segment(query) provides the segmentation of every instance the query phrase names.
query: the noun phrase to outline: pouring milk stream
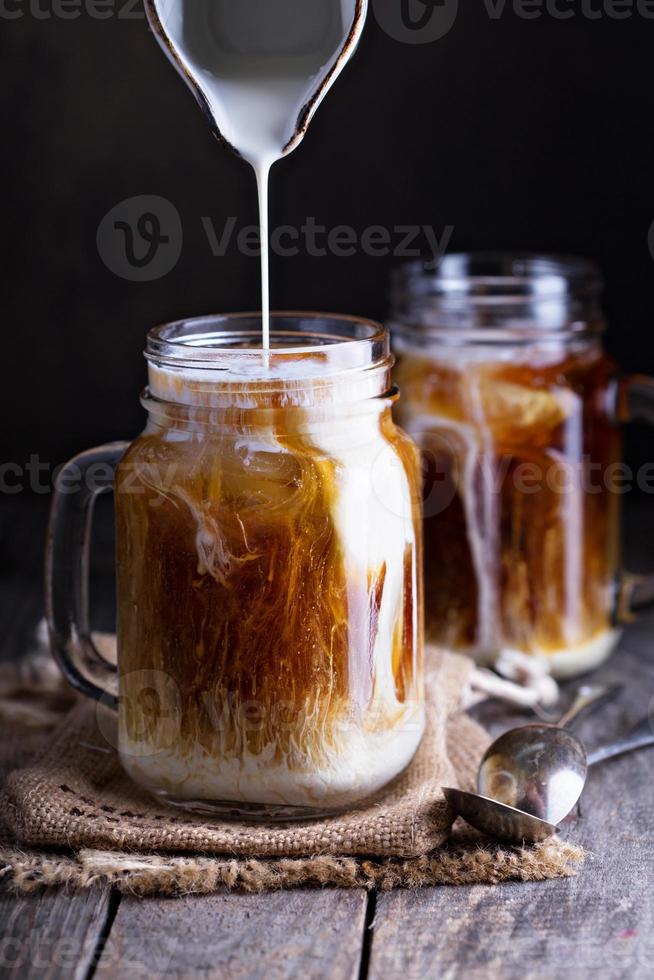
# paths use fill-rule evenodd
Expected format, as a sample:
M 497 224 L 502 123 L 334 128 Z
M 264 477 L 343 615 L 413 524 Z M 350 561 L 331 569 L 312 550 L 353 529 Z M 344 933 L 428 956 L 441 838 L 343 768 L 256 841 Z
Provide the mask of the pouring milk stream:
M 270 346 L 268 187 L 271 166 L 298 146 L 316 109 L 355 50 L 365 22 L 368 0 L 145 0 L 149 20 L 162 47 L 194 93 L 220 136 L 254 167 L 257 182 L 261 231 L 262 341 L 264 349 Z

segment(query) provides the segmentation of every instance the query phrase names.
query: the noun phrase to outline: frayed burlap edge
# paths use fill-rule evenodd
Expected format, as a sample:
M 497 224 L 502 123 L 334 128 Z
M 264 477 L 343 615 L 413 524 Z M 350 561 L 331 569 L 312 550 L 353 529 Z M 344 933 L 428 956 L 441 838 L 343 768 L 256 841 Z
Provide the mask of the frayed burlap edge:
M 116 718 L 109 710 L 81 701 L 52 733 L 42 754 L 9 774 L 0 796 L 0 817 L 21 847 L 38 850 L 89 849 L 136 853 L 168 853 L 249 859 L 308 858 L 321 855 L 409 859 L 428 854 L 448 841 L 454 816 L 441 791 L 441 785 L 472 785 L 475 765 L 488 745 L 488 734 L 461 710 L 461 701 L 472 670 L 470 659 L 436 651 L 425 673 L 427 727 L 421 745 L 409 766 L 378 798 L 348 812 L 331 817 L 291 823 L 257 823 L 216 818 L 171 809 L 128 779 L 116 752 Z
M 0 826 L 0 881 L 9 890 L 20 894 L 50 887 L 86 888 L 104 884 L 137 896 L 209 894 L 223 889 L 254 893 L 304 887 L 332 887 L 388 890 L 442 885 L 446 886 L 538 881 L 574 876 L 585 857 L 584 849 L 555 838 L 536 846 L 508 848 L 483 839 L 465 830 L 456 830 L 447 845 L 424 857 L 372 859 L 323 855 L 293 858 L 245 859 L 134 853 L 83 848 L 75 852 L 23 850 L 11 838 L 9 828 Z M 18 666 L 8 665 L 0 671 L 0 714 L 6 740 L 2 770 L 11 771 L 11 762 L 19 766 L 36 756 L 40 738 L 46 740 L 55 723 L 75 699 L 56 670 L 38 636 L 36 650 Z
M 111 885 L 123 893 L 141 896 L 173 896 L 210 894 L 223 889 L 252 893 L 307 887 L 359 888 L 385 890 L 443 885 L 452 886 L 537 881 L 573 876 L 584 857 L 583 849 L 555 838 L 533 847 L 503 848 L 496 845 L 451 845 L 429 856 L 405 860 L 368 860 L 322 856 L 305 859 L 249 859 L 181 858 L 84 850 L 73 856 L 0 849 L 0 877 L 13 892 L 26 893 L 45 887 L 89 888 L 95 885 Z

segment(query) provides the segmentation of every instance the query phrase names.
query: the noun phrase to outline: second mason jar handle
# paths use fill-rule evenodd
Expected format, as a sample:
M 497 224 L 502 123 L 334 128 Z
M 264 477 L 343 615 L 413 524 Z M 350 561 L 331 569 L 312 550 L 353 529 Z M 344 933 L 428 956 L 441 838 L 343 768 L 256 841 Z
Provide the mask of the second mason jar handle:
M 619 384 L 618 417 L 621 422 L 641 421 L 654 426 L 654 378 L 637 374 L 623 377 Z M 638 575 L 624 570 L 620 575 L 616 616 L 619 622 L 626 623 L 634 621 L 640 613 L 654 606 L 654 575 Z
M 69 683 L 82 693 L 113 707 L 117 706 L 118 688 L 116 667 L 104 658 L 93 642 L 89 618 L 89 567 L 91 530 L 94 502 L 100 494 L 113 489 L 116 467 L 129 444 L 120 442 L 89 450 L 70 460 L 59 473 L 56 481 L 51 511 L 46 554 L 46 609 L 52 651 Z

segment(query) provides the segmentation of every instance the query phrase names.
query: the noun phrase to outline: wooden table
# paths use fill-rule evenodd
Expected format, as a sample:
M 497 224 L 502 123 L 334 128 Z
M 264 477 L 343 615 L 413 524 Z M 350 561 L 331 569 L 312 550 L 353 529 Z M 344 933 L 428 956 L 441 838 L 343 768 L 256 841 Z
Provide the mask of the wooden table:
M 648 750 L 609 763 L 592 773 L 582 801 L 581 818 L 566 833 L 589 849 L 588 861 L 576 878 L 534 884 L 441 888 L 369 894 L 362 890 L 307 890 L 260 895 L 218 894 L 209 897 L 141 900 L 122 896 L 106 886 L 74 893 L 57 890 L 18 898 L 0 891 L 0 977 L 40 978 L 143 977 L 287 978 L 440 978 L 586 978 L 651 978 L 654 971 L 654 757 Z M 2 545 L 0 658 L 16 656 L 23 647 L 41 611 L 38 571 L 45 507 L 24 503 L 0 509 Z M 628 628 L 618 652 L 596 677 L 626 683 L 622 696 L 579 730 L 590 743 L 604 739 L 634 723 L 649 709 L 654 693 L 654 616 Z M 646 501 L 630 508 L 631 541 L 637 544 L 632 560 L 642 568 L 654 554 L 654 525 Z M 498 730 L 523 719 L 487 705 L 478 715 L 490 726 Z M 110 552 L 101 532 L 100 551 Z M 96 573 L 107 571 L 100 560 Z

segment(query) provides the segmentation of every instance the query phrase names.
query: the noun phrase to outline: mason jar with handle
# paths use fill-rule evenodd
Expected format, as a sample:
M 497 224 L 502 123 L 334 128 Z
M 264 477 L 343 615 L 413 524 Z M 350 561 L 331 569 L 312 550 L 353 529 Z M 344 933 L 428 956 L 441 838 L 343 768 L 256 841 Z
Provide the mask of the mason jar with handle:
M 396 376 L 402 395 L 397 419 L 422 448 L 424 475 L 426 624 L 428 639 L 491 664 L 515 652 L 542 657 L 555 677 L 575 676 L 600 664 L 616 645 L 621 625 L 654 596 L 654 579 L 631 576 L 620 568 L 620 506 L 625 488 L 621 424 L 632 419 L 654 420 L 654 381 L 643 377 L 623 377 L 603 349 L 602 338 L 606 325 L 601 306 L 602 279 L 594 264 L 584 260 L 554 256 L 474 254 L 447 256 L 435 271 L 413 262 L 398 271 L 393 286 L 392 338 L 399 362 Z
M 54 498 L 47 561 L 48 616 L 53 650 L 70 682 L 85 693 L 118 709 L 118 747 L 124 768 L 135 781 L 167 801 L 202 812 L 269 818 L 309 817 L 346 809 L 375 796 L 409 764 L 424 733 L 419 459 L 416 447 L 392 422 L 391 358 L 387 330 L 365 320 L 309 314 L 276 314 L 271 350 L 260 349 L 260 317 L 239 315 L 184 321 L 151 331 L 147 345 L 149 384 L 142 401 L 149 415 L 145 432 L 130 444 L 115 444 L 82 454 L 62 470 Z M 117 535 L 118 667 L 108 664 L 93 643 L 88 611 L 88 554 L 93 503 L 100 491 L 115 489 Z M 72 470 L 81 478 L 70 492 Z

